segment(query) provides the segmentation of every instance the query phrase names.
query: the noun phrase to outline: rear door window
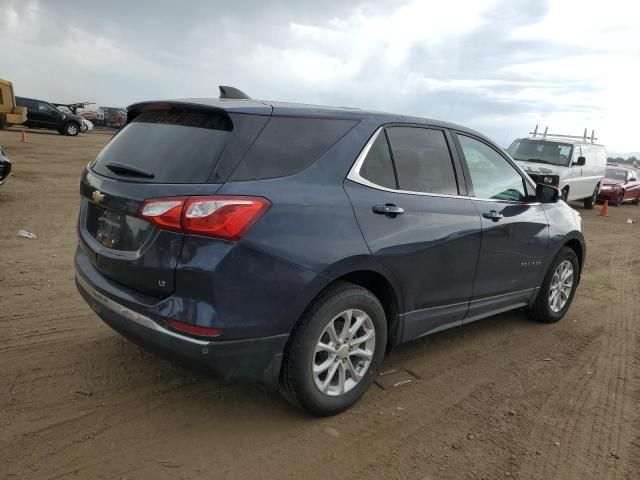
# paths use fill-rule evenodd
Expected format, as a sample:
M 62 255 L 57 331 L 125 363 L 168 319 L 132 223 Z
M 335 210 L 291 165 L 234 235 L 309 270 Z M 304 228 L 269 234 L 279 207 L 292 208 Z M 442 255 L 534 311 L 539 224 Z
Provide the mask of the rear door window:
M 140 113 L 132 122 L 125 126 L 99 154 L 93 167 L 94 171 L 108 177 L 137 181 L 160 183 L 204 183 L 208 180 L 229 140 L 232 129 L 231 121 L 226 113 L 193 111 L 179 111 L 153 112 Z
M 417 127 L 392 127 L 387 129 L 388 136 L 397 173 L 399 189 L 408 191 L 455 195 L 459 193 L 451 155 L 448 146 L 444 132 L 440 130 Z
M 349 120 L 310 118 L 278 117 L 272 117 L 256 141 L 240 164 L 231 176 L 231 181 L 240 181 L 257 180 L 287 176 L 298 172 L 306 168 L 325 153 L 358 122 Z
M 385 132 L 381 131 L 372 145 L 362 166 L 359 172 L 361 177 L 377 185 L 392 189 L 397 189 L 397 184 L 392 160 Z

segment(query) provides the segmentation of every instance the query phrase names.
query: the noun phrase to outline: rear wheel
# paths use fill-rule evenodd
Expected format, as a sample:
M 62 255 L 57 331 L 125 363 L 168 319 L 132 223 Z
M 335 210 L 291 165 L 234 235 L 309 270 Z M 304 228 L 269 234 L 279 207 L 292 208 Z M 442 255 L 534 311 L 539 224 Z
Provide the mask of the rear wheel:
M 549 269 L 534 303 L 528 310 L 531 318 L 539 322 L 546 323 L 553 323 L 559 321 L 567 312 L 572 302 L 577 285 L 579 276 L 579 265 L 577 257 L 574 251 L 567 247 L 563 247 L 558 254 L 552 263 Z
M 640 197 L 637 197 L 633 199 L 632 203 L 635 205 L 639 205 L 640 203 Z
M 591 197 L 586 198 L 583 200 L 584 206 L 585 209 L 589 209 L 589 210 L 594 208 L 596 202 L 597 196 L 599 190 L 599 186 L 596 186 L 596 187 Z
M 332 287 L 314 301 L 294 332 L 284 360 L 281 376 L 281 391 L 288 400 L 314 414 L 325 416 L 337 414 L 354 404 L 370 386 L 383 360 L 387 334 L 385 313 L 379 301 L 370 291 L 352 284 L 341 282 Z
M 77 136 L 80 131 L 80 129 L 78 125 L 74 123 L 67 123 L 63 128 L 64 135 L 65 134 L 71 136 Z

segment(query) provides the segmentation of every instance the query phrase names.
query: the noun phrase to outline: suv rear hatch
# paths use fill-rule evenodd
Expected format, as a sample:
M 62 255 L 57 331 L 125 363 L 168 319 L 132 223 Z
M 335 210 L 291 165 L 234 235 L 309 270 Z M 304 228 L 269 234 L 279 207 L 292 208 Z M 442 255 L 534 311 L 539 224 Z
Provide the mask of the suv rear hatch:
M 215 194 L 224 182 L 224 173 L 232 170 L 269 117 L 256 115 L 230 114 L 223 109 L 215 107 L 206 108 L 178 103 L 137 104 L 129 109 L 129 122 L 107 145 L 83 174 L 80 191 L 82 197 L 79 224 L 81 245 L 94 267 L 109 279 L 142 293 L 164 299 L 174 291 L 175 269 L 181 253 L 183 241 L 183 233 L 160 229 L 139 217 L 138 211 L 145 199 L 156 198 Z

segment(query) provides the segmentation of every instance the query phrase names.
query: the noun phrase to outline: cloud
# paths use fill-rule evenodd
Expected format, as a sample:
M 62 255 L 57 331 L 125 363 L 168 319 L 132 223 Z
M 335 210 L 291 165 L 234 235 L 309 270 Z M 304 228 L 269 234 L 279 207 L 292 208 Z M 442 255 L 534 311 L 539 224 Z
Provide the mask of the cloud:
M 0 60 L 5 75 L 14 82 L 18 94 L 60 101 L 92 100 L 104 105 L 122 105 L 149 98 L 217 96 L 217 84 L 233 84 L 257 98 L 344 105 L 430 117 L 461 123 L 484 132 L 505 146 L 515 137 L 525 135 L 537 123 L 571 133 L 594 127 L 605 144 L 618 151 L 639 149 L 633 125 L 640 106 L 635 79 L 640 73 L 640 44 L 636 39 L 637 17 L 633 3 L 619 0 L 595 1 L 532 2 L 528 0 L 373 1 L 356 3 L 332 0 L 210 2 L 206 1 L 118 1 L 100 2 L 5 0 L 0 21 Z

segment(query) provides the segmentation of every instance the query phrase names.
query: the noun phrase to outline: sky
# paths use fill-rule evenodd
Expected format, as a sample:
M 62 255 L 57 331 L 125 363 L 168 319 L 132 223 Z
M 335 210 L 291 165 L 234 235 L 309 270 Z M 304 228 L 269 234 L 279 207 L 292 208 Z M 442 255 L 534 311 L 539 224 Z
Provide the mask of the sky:
M 103 106 L 124 106 L 141 100 L 193 97 L 218 97 L 218 85 L 233 85 L 254 98 L 374 109 L 455 122 L 483 132 L 505 147 L 515 138 L 525 136 L 538 124 L 551 132 L 581 135 L 587 127 L 611 153 L 640 152 L 640 7 L 630 0 L 524 0 L 352 1 L 347 0 L 247 1 L 136 1 L 0 0 L 0 76 L 13 82 L 17 94 L 57 102 L 93 101 Z

